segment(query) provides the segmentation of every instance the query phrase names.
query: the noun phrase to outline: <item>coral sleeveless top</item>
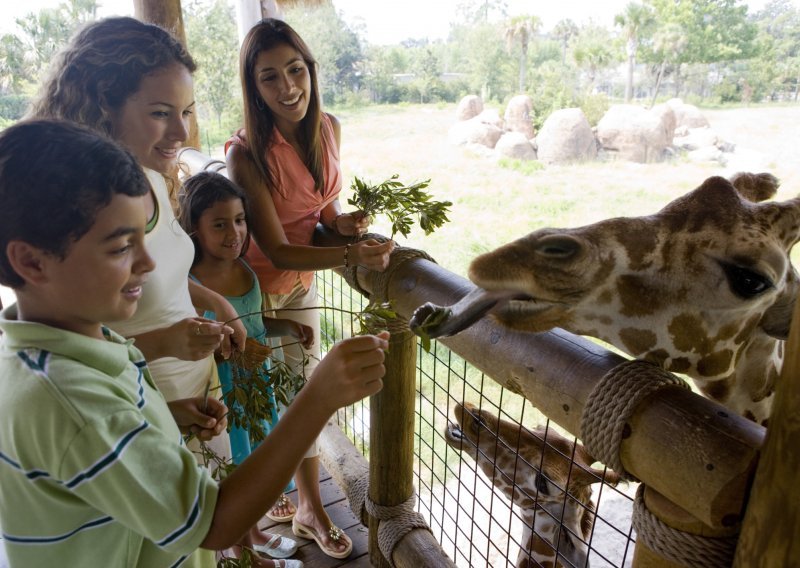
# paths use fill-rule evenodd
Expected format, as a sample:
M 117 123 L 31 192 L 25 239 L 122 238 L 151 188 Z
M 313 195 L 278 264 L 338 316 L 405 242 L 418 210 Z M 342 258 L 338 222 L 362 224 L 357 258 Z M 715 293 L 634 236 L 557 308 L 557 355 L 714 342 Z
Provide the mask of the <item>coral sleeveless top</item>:
M 312 245 L 313 234 L 320 217 L 320 211 L 337 198 L 341 190 L 342 182 L 338 149 L 331 120 L 324 112 L 321 123 L 324 166 L 324 186 L 321 192 L 315 190 L 313 177 L 294 149 L 275 127 L 272 145 L 265 150 L 267 163 L 274 180 L 275 187 L 271 188 L 271 195 L 284 232 L 289 243 L 299 245 Z M 246 259 L 257 275 L 262 290 L 270 294 L 286 294 L 291 292 L 298 280 L 306 290 L 310 286 L 315 273 L 277 269 L 254 242 L 249 248 Z M 225 144 L 225 153 L 233 143 L 250 150 L 244 129 L 239 129 Z M 251 218 L 251 225 L 256 225 L 260 220 Z

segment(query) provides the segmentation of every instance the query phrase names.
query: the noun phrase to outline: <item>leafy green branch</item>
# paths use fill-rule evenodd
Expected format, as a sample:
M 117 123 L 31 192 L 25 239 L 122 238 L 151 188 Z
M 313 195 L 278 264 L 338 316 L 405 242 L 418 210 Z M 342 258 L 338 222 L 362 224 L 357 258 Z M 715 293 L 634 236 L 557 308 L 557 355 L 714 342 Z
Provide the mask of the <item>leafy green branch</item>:
M 430 184 L 430 179 L 409 185 L 399 182 L 396 174 L 378 185 L 368 183 L 356 176 L 351 186 L 354 195 L 347 202 L 372 217 L 382 214 L 388 217 L 392 224 L 392 239 L 398 232 L 406 238 L 413 227 L 415 215 L 426 236 L 449 220 L 447 214 L 453 202 L 447 201 L 435 201 L 425 189 Z

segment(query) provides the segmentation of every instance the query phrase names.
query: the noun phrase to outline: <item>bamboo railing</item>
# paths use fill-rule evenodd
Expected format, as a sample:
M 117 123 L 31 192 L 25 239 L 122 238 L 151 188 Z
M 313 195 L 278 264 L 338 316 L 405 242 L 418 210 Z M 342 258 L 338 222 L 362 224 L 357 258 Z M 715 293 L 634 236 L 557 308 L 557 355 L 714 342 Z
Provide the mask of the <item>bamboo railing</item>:
M 666 386 L 640 402 L 631 413 L 618 453 L 624 468 L 647 487 L 643 500 L 650 512 L 668 527 L 703 537 L 736 537 L 745 519 L 737 566 L 785 566 L 781 559 L 797 557 L 798 515 L 800 503 L 796 481 L 800 448 L 796 415 L 799 389 L 787 386 L 800 370 L 800 349 L 795 347 L 787 361 L 782 386 L 777 394 L 774 432 L 767 447 L 769 457 L 755 475 L 766 431 L 762 427 L 729 412 L 720 405 L 683 388 Z M 588 340 L 561 330 L 535 334 L 514 332 L 485 318 L 460 334 L 439 341 L 505 387 L 524 396 L 551 419 L 576 436 L 581 436 L 581 419 L 593 388 L 605 375 L 627 360 Z M 384 391 L 371 400 L 370 424 L 371 458 L 368 466 L 337 428 L 329 424 L 322 441 L 322 461 L 336 481 L 344 487 L 369 473 L 371 499 L 380 506 L 393 507 L 411 497 L 411 434 L 406 429 L 413 416 L 413 368 L 416 343 L 406 330 L 393 335 Z M 470 282 L 419 256 L 391 264 L 387 275 L 360 269 L 350 275 L 353 284 L 367 294 L 390 300 L 400 316 L 407 319 L 424 302 L 451 306 L 475 287 Z M 412 530 L 390 554 L 396 566 L 449 566 L 453 564 L 426 530 Z M 634 567 L 669 567 L 679 565 L 637 539 Z M 224 164 L 189 149 L 181 157 L 192 172 L 207 168 L 225 173 Z M 373 565 L 384 565 L 373 534 L 379 523 L 358 511 L 354 511 L 370 529 L 370 553 Z M 342 238 L 320 228 L 314 242 L 321 246 L 342 246 Z M 766 527 L 775 515 L 775 503 L 780 503 L 779 516 L 787 522 L 781 532 Z M 758 500 L 752 511 L 744 512 L 754 479 L 753 495 Z M 800 325 L 796 323 L 789 345 L 797 346 Z M 788 491 L 791 499 L 776 493 L 776 487 Z

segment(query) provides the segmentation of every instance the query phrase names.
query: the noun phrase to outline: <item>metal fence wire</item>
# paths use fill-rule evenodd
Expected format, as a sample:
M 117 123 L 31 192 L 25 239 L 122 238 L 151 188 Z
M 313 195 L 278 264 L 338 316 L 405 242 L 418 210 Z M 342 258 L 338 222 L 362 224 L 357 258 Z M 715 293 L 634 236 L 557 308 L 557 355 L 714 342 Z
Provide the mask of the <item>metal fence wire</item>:
M 537 565 L 530 549 L 556 549 L 562 566 L 623 567 L 631 565 L 635 535 L 630 522 L 635 483 L 613 485 L 598 477 L 588 490 L 575 491 L 576 480 L 584 475 L 576 439 L 545 417 L 526 399 L 504 388 L 443 345 L 433 341 L 429 352 L 418 349 L 414 445 L 415 461 L 415 484 L 419 497 L 417 507 L 445 551 L 459 567 L 513 567 L 525 557 Z M 322 353 L 335 342 L 358 333 L 359 325 L 353 315 L 363 310 L 368 301 L 331 270 L 317 272 L 317 287 L 321 305 Z M 368 460 L 369 456 L 369 403 L 364 401 L 339 411 L 338 425 Z M 574 561 L 573 548 L 585 550 L 586 560 Z M 457 412 L 464 407 L 462 426 L 457 423 Z M 564 535 L 560 538 L 551 536 L 551 525 Z M 542 537 L 536 545 L 531 546 L 530 535 Z M 575 516 L 586 517 L 583 529 L 580 523 L 574 521 Z M 604 476 L 602 464 L 593 466 Z M 513 493 L 516 504 L 512 507 L 509 496 Z

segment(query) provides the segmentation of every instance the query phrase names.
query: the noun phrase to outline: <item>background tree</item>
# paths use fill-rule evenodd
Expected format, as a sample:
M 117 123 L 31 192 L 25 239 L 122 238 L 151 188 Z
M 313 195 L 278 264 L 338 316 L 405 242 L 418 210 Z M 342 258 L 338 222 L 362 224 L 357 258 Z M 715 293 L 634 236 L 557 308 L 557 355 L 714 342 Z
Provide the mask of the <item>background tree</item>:
M 319 65 L 319 79 L 321 93 L 326 105 L 344 102 L 349 94 L 361 89 L 359 67 L 364 58 L 360 42 L 357 33 L 349 28 L 331 3 L 326 3 L 320 6 L 309 8 L 299 6 L 285 11 L 285 19 L 301 36 L 307 42 Z
M 505 37 L 507 50 L 511 54 L 519 47 L 519 74 L 518 93 L 524 93 L 526 86 L 526 73 L 528 61 L 528 55 L 529 45 L 541 26 L 541 20 L 535 16 L 518 16 L 511 19 L 506 26 L 505 31 Z
M 627 62 L 627 71 L 625 89 L 625 102 L 629 104 L 633 95 L 633 79 L 637 52 L 641 37 L 648 34 L 655 22 L 652 7 L 634 2 L 630 2 L 626 7 L 623 13 L 616 15 L 614 19 L 615 24 L 623 29 L 623 34 L 625 39 Z
M 560 43 L 562 51 L 561 64 L 566 66 L 566 57 L 570 39 L 574 37 L 578 34 L 578 27 L 572 19 L 561 19 L 556 25 L 552 31 L 551 35 L 557 39 Z
M 234 7 L 224 0 L 214 0 L 210 3 L 194 1 L 184 5 L 185 27 L 188 47 L 198 65 L 195 77 L 195 91 L 198 104 L 215 116 L 218 130 L 223 128 L 222 118 L 225 111 L 233 111 L 237 115 L 236 108 L 241 100 L 241 92 L 238 69 L 238 39 Z
M 599 72 L 608 67 L 615 61 L 613 46 L 613 39 L 609 31 L 602 27 L 591 24 L 581 29 L 574 47 L 573 56 L 576 64 L 586 72 L 588 81 L 585 91 L 588 94 L 592 92 Z
M 661 85 L 670 64 L 677 64 L 683 51 L 685 50 L 687 42 L 686 36 L 680 26 L 675 23 L 667 23 L 659 28 L 654 34 L 652 44 L 652 54 L 649 59 L 656 65 L 656 80 L 651 102 L 650 106 L 653 107 L 658 96 Z

